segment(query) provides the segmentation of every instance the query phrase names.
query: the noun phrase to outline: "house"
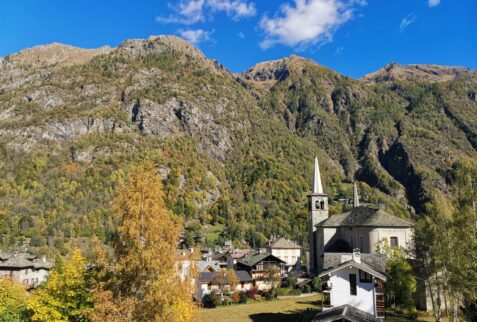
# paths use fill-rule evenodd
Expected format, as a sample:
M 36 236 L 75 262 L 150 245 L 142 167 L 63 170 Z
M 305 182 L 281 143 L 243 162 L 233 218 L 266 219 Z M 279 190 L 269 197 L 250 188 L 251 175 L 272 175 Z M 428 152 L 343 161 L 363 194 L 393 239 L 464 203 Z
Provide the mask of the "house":
M 353 311 L 359 310 L 361 315 L 366 313 L 371 322 L 373 318 L 384 318 L 384 284 L 386 281 L 386 276 L 384 272 L 385 259 L 376 254 L 370 254 L 362 258 L 358 249 L 355 249 L 351 255 L 347 254 L 338 254 L 327 259 L 327 265 L 333 265 L 324 270 L 318 275 L 324 283 L 323 292 L 323 313 L 332 308 L 338 317 L 344 311 L 335 309 L 341 307 L 343 308 L 347 306 L 354 308 Z M 327 313 L 322 315 L 330 318 L 330 313 Z M 319 315 L 314 320 L 321 321 Z M 325 321 L 336 321 L 331 319 Z
M 197 288 L 198 292 L 198 298 L 202 299 L 205 295 L 213 293 L 213 292 L 220 293 L 220 287 L 217 282 L 215 275 L 219 272 L 209 272 L 201 272 L 199 276 L 198 283 L 199 284 Z M 238 280 L 238 283 L 233 290 L 230 285 L 225 285 L 224 288 L 230 291 L 246 291 L 253 288 L 253 279 L 247 271 L 235 271 L 236 276 Z
M 285 238 L 282 237 L 275 240 L 269 244 L 266 248 L 267 252 L 268 252 L 286 262 L 285 263 L 286 272 L 290 272 L 291 269 L 296 266 L 301 266 L 301 247 L 295 243 Z
M 254 281 L 253 286 L 261 290 L 267 290 L 271 287 L 270 283 L 266 281 L 266 273 L 271 269 L 276 269 L 278 274 L 280 278 L 284 277 L 286 273 L 286 262 L 275 256 L 269 253 L 255 253 L 255 254 L 244 257 L 237 261 L 236 267 L 238 272 L 240 270 L 247 271 L 251 276 Z
M 15 253 L 11 254 L 7 253 L 2 253 L 0 256 L 0 277 L 13 279 L 22 284 L 29 289 L 34 288 L 45 281 L 46 281 L 48 275 L 53 266 L 53 264 L 47 261 L 44 255 L 41 260 L 34 255 L 26 253 Z

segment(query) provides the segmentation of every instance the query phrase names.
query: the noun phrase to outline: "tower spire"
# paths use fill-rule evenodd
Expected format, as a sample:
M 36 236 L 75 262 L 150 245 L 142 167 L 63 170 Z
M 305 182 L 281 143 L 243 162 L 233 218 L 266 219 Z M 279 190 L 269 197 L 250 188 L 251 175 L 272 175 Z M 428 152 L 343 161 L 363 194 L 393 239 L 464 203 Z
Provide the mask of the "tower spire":
M 357 184 L 355 181 L 353 184 L 353 207 L 358 207 L 360 206 L 359 202 L 359 198 Z
M 323 190 L 321 180 L 320 170 L 319 168 L 318 159 L 316 156 L 315 158 L 314 173 L 314 177 L 312 191 L 315 194 L 323 194 Z

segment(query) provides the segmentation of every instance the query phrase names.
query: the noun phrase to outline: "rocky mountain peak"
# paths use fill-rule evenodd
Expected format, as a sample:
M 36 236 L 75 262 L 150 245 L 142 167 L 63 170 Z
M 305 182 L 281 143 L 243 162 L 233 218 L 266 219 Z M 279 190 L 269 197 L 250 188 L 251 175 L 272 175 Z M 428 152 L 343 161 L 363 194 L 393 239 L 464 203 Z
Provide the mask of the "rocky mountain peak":
M 118 50 L 123 50 L 135 56 L 139 56 L 150 53 L 159 53 L 167 50 L 171 50 L 185 54 L 203 61 L 207 60 L 206 59 L 205 55 L 197 48 L 190 43 L 180 37 L 169 35 L 160 35 L 158 36 L 151 36 L 147 39 L 130 39 L 125 41 L 118 46 Z
M 53 44 L 41 45 L 22 50 L 19 52 L 6 57 L 4 59 L 13 63 L 32 66 L 30 67 L 47 67 L 55 65 L 59 65 L 63 66 L 86 63 L 87 62 L 97 55 L 110 53 L 112 49 L 108 46 L 106 46 L 94 49 L 85 49 L 59 43 L 51 43 Z
M 291 70 L 297 70 L 309 64 L 318 65 L 317 63 L 307 58 L 302 57 L 295 55 L 291 55 L 291 56 L 284 58 L 276 60 L 262 62 L 255 65 L 250 68 L 241 74 L 241 77 L 247 80 L 260 81 L 271 81 L 273 82 L 282 80 L 286 78 L 289 74 Z
M 395 62 L 387 64 L 381 69 L 372 73 L 365 75 L 362 79 L 369 82 L 373 82 L 377 83 L 389 81 L 419 81 L 442 82 L 464 77 L 477 77 L 477 72 L 468 68 L 463 67 L 443 66 L 424 64 L 399 64 Z

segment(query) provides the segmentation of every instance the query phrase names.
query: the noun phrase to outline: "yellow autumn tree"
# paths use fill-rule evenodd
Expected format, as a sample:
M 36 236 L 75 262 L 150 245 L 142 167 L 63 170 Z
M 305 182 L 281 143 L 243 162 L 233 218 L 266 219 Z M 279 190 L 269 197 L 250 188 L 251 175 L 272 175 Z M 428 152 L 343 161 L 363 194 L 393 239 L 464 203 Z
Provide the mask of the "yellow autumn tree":
M 75 321 L 87 321 L 90 311 L 93 306 L 89 283 L 85 273 L 85 259 L 79 249 L 74 249 L 70 258 L 63 261 L 58 259 L 45 284 L 41 286 L 38 290 L 34 291 L 30 299 L 29 307 L 33 314 L 31 318 L 32 321 L 46 322 Z
M 0 278 L 0 321 L 9 321 L 13 322 L 28 321 L 31 315 L 31 312 L 28 307 L 28 300 L 29 296 L 27 291 L 24 286 L 20 284 L 9 278 Z
M 95 305 L 93 320 L 98 321 L 191 321 L 196 320 L 198 311 L 192 300 L 191 280 L 187 278 L 181 279 L 177 272 L 177 262 L 176 247 L 182 227 L 181 219 L 165 207 L 161 180 L 152 162 L 146 161 L 132 169 L 126 183 L 120 188 L 117 196 L 112 204 L 119 220 L 118 234 L 114 242 L 114 257 L 102 264 L 102 276 L 94 293 Z

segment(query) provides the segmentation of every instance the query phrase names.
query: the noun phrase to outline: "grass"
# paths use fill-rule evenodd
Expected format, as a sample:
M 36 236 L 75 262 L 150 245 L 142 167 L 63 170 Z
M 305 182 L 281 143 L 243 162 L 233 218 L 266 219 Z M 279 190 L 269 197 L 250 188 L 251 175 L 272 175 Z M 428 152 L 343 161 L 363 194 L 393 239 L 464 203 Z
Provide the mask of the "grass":
M 205 229 L 204 234 L 208 241 L 213 243 L 217 241 L 219 237 L 221 232 L 224 230 L 225 226 L 225 225 L 222 224 L 212 225 L 209 224 Z
M 309 322 L 319 311 L 319 307 L 321 304 L 321 295 L 311 296 L 312 297 L 284 299 L 271 301 L 257 302 L 246 304 L 239 304 L 219 307 L 214 309 L 202 309 L 201 314 L 201 321 L 206 322 L 249 322 L 266 322 L 270 321 L 285 322 Z M 421 313 L 417 320 L 413 320 L 410 316 L 401 314 L 391 311 L 387 311 L 385 322 L 403 322 L 407 321 L 426 322 L 435 321 L 431 313 Z M 450 321 L 446 318 L 442 318 L 443 322 Z
M 211 322 L 215 321 L 226 322 L 240 322 L 244 321 L 260 322 L 277 321 L 281 322 L 292 321 L 310 321 L 312 317 L 317 314 L 321 299 L 320 295 L 301 298 L 285 299 L 252 303 L 248 304 L 240 304 L 228 306 L 224 306 L 213 309 L 203 309 L 201 313 L 201 320 L 205 322 Z

